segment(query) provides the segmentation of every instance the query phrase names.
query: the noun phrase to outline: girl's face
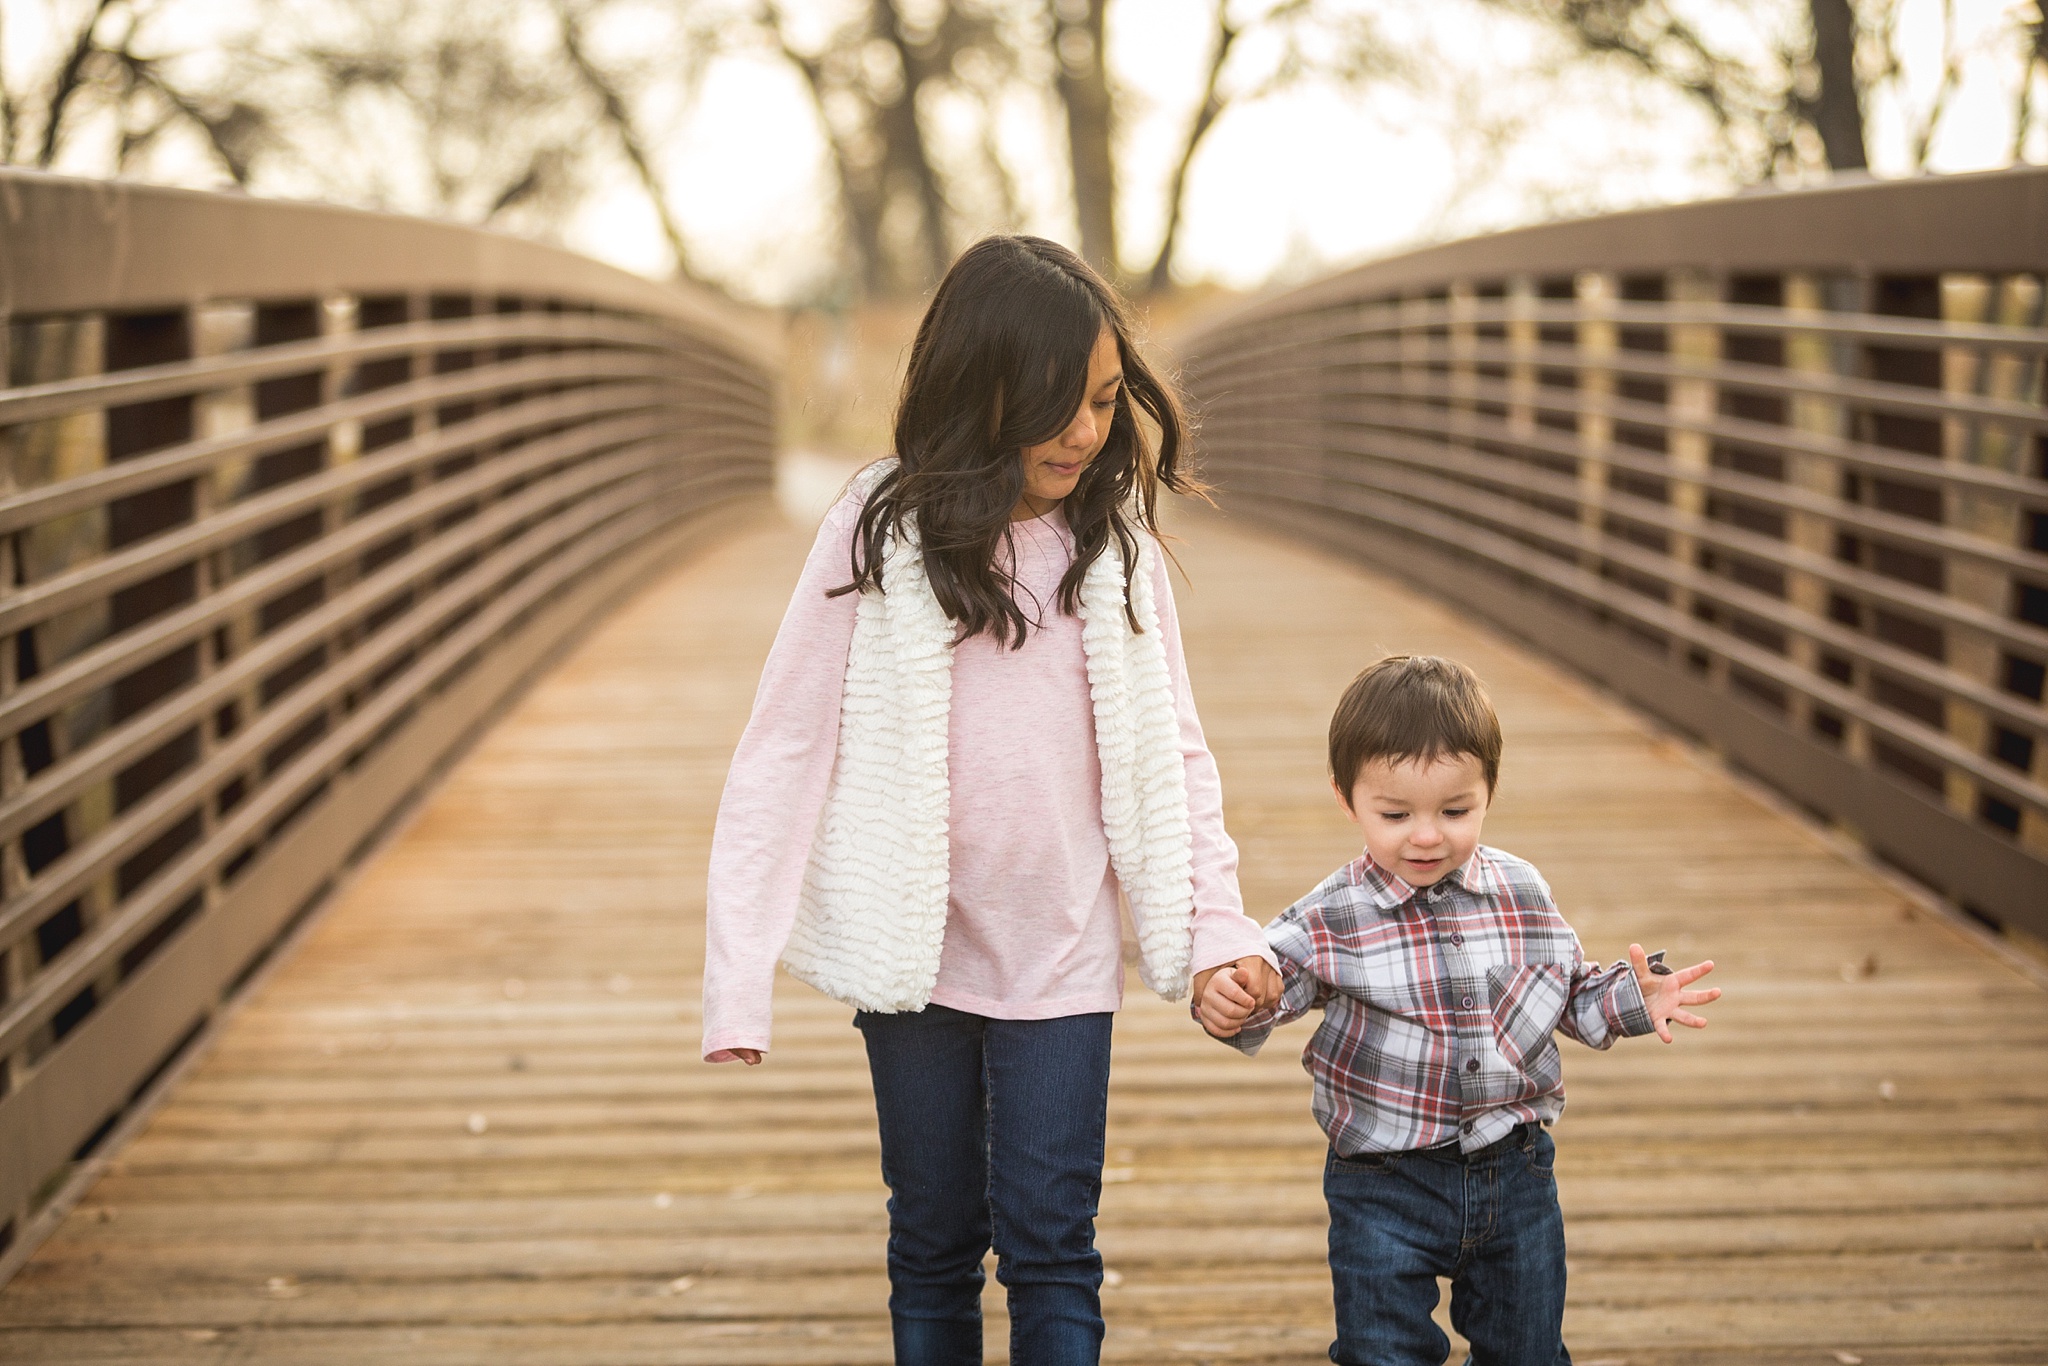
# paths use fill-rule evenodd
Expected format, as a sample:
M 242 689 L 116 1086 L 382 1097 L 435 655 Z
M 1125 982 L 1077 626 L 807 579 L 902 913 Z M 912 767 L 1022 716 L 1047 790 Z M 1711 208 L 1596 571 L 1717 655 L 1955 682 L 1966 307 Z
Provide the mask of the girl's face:
M 1045 515 L 1073 491 L 1086 468 L 1100 452 L 1107 439 L 1120 396 L 1123 377 L 1115 332 L 1105 325 L 1090 354 L 1087 384 L 1081 405 L 1064 430 L 1049 441 L 1022 449 L 1024 491 L 1011 515 L 1014 522 Z

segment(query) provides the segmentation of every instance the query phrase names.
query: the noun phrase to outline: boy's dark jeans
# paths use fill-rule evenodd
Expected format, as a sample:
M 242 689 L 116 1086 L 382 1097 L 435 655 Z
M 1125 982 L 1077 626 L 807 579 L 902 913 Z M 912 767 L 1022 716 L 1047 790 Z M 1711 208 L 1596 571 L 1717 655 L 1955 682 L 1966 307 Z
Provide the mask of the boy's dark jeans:
M 1452 1280 L 1451 1323 L 1471 1342 L 1471 1366 L 1570 1366 L 1561 1331 L 1566 1277 L 1563 1227 L 1552 1169 L 1555 1148 L 1541 1126 L 1531 1125 L 1473 1156 L 1433 1150 L 1342 1159 L 1332 1151 L 1326 1163 L 1325 1188 L 1331 1219 L 1329 1242 L 1338 1334 L 1329 1356 L 1341 1366 L 1442 1366 L 1449 1350 L 1448 1338 L 1430 1318 L 1439 1296 L 1437 1277 Z
M 895 1360 L 899 1366 L 979 1366 L 982 1360 L 982 1262 L 992 1244 L 999 1257 L 997 1277 L 1008 1289 L 1012 1361 L 1023 1366 L 1095 1366 L 1104 1333 L 1099 1301 L 1103 1264 L 1092 1243 L 1103 1161 L 1112 1016 L 1106 1013 L 1027 1021 L 993 1019 L 934 1005 L 912 1014 L 858 1013 L 872 1072 L 880 1129 L 883 1175 L 891 1191 L 888 1253 Z

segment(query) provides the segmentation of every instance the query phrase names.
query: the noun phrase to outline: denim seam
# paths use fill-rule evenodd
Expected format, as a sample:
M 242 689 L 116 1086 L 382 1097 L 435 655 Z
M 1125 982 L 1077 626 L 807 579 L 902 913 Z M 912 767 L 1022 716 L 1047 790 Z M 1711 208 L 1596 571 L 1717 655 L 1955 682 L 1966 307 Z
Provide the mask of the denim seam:
M 995 1161 L 993 1150 L 994 1132 L 993 1105 L 993 1073 L 990 1061 L 988 1030 L 985 1022 L 982 1028 L 982 1047 L 981 1054 L 983 1105 L 984 1182 L 983 1199 L 987 1215 L 991 1246 L 997 1253 L 999 1281 L 1006 1257 L 1003 1250 L 1006 1243 L 993 1196 Z

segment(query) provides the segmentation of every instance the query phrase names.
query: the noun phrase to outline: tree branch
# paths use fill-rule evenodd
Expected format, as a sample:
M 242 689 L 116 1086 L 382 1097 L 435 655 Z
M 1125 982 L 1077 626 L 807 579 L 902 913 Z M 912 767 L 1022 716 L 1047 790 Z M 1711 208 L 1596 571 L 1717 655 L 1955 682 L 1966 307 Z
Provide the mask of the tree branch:
M 55 77 L 46 107 L 47 113 L 36 165 L 47 169 L 54 161 L 61 144 L 64 117 L 71 100 L 83 86 L 87 63 L 98 49 L 95 34 L 102 17 L 120 0 L 96 0 L 93 10 L 76 34 L 66 58 Z
M 1943 0 L 1943 64 L 1940 80 L 1930 105 L 1915 131 L 1912 140 L 1913 163 L 1916 170 L 1924 170 L 1932 144 L 1950 101 L 1961 80 L 1961 59 L 1957 43 L 1954 0 Z
M 688 249 L 658 173 L 642 139 L 630 109 L 616 85 L 598 69 L 587 53 L 578 19 L 570 0 L 556 0 L 563 52 L 587 88 L 594 95 L 623 152 L 634 169 L 657 216 L 665 238 L 674 256 L 676 276 L 694 280 Z
M 866 192 L 853 151 L 841 131 L 834 124 L 827 109 L 828 80 L 823 57 L 801 52 L 790 43 L 781 10 L 772 0 L 766 0 L 761 9 L 762 20 L 780 55 L 802 74 L 811 96 L 818 123 L 831 154 L 840 194 L 840 205 L 862 285 L 870 293 L 882 293 L 887 285 L 881 238 L 882 204 L 878 196 Z
M 0 6 L 0 164 L 9 164 L 15 162 L 20 130 L 20 110 L 13 88 L 6 75 L 5 8 Z
M 2016 102 L 2013 140 L 2010 158 L 2014 163 L 2023 163 L 2027 138 L 2031 130 L 2033 89 L 2036 79 L 2048 65 L 2048 14 L 2036 9 L 2035 18 L 2019 20 L 2019 30 L 2023 41 L 2024 59 Z
M 196 99 L 176 86 L 165 77 L 158 62 L 136 55 L 125 43 L 114 54 L 134 84 L 152 90 L 166 102 L 174 116 L 194 125 L 206 138 L 209 147 L 238 187 L 248 188 L 255 142 L 268 122 L 260 110 L 239 101 L 231 102 L 225 114 L 212 117 Z M 162 127 L 152 130 L 152 139 Z
M 1228 0 L 1218 0 L 1212 53 L 1204 84 L 1203 96 L 1177 159 L 1167 194 L 1168 218 L 1158 251 L 1146 277 L 1147 293 L 1162 294 L 1171 286 L 1171 263 L 1184 213 L 1185 190 L 1188 171 L 1201 143 L 1228 103 L 1220 88 L 1220 75 L 1242 30 L 1229 21 Z

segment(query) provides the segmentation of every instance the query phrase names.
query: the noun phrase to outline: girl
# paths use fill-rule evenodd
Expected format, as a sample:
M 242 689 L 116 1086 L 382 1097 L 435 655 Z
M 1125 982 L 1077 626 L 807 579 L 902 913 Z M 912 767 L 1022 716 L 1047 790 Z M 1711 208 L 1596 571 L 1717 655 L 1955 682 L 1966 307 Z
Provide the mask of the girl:
M 1041 238 L 997 236 L 968 249 L 941 282 L 914 340 L 894 428 L 895 457 L 866 468 L 824 520 L 769 658 L 721 800 L 709 871 L 703 1053 L 709 1061 L 758 1064 L 767 1050 L 775 963 L 857 1010 L 873 1077 L 889 1206 L 890 1309 L 898 1366 L 980 1363 L 982 1259 L 993 1244 L 1010 1301 L 1013 1362 L 1044 1366 L 1097 1362 L 1103 1331 L 1093 1227 L 1103 1159 L 1112 1015 L 1123 993 L 1119 896 L 1130 907 L 1146 985 L 1175 1000 L 1228 964 L 1261 1000 L 1278 999 L 1278 978 L 1259 926 L 1243 914 L 1216 771 L 1192 703 L 1156 523 L 1158 490 L 1192 490 L 1182 462 L 1187 430 L 1176 399 L 1137 355 L 1121 300 L 1078 256 Z M 1156 453 L 1133 405 L 1159 433 Z

